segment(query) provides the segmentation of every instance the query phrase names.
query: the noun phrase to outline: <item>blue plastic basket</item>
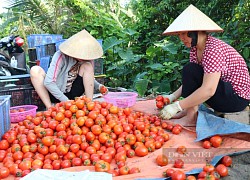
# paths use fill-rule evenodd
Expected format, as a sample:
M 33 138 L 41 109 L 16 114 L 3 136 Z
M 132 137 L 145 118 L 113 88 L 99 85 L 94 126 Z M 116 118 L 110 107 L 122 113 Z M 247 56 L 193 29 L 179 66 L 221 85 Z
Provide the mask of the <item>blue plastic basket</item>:
M 45 57 L 41 57 L 40 60 L 40 65 L 44 70 L 46 74 L 47 72 L 49 67 L 50 61 L 50 56 L 43 56 Z
M 3 134 L 9 130 L 10 128 L 11 123 L 10 122 L 10 101 L 11 95 L 3 95 L 5 96 L 0 96 L 0 139 L 1 139 Z

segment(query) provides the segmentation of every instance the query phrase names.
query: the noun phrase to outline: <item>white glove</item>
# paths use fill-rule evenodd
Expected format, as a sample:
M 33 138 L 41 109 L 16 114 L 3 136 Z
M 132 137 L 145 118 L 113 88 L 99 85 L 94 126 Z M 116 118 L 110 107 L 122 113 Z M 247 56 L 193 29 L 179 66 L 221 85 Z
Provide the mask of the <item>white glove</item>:
M 173 103 L 164 107 L 160 112 L 160 117 L 163 119 L 170 119 L 180 111 L 182 111 L 182 109 L 180 105 L 179 106 L 179 101 L 177 101 Z
M 176 96 L 173 94 L 169 94 L 171 95 L 163 95 L 164 98 L 168 98 L 170 101 L 171 104 L 175 99 L 176 101 Z

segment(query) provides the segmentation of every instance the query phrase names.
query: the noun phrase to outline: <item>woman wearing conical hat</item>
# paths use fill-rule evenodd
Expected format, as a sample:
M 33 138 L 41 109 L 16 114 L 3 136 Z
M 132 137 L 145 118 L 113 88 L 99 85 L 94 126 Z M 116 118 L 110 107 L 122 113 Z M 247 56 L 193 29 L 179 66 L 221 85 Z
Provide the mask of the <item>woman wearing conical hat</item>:
M 182 86 L 172 94 L 168 96 L 172 102 L 182 96 L 184 99 L 175 102 L 169 105 L 165 106 L 161 112 L 161 117 L 165 119 L 172 119 L 175 123 L 186 124 L 194 123 L 197 118 L 198 105 L 205 103 L 217 112 L 238 112 L 244 110 L 249 105 L 250 93 L 250 79 L 248 69 L 243 57 L 232 47 L 224 42 L 210 35 L 209 32 L 222 32 L 223 30 L 214 22 L 202 12 L 192 5 L 183 11 L 163 33 L 163 35 L 177 35 L 186 47 L 190 48 L 190 62 L 183 67 L 182 76 Z
M 93 98 L 94 89 L 100 89 L 103 85 L 97 82 L 94 78 L 94 69 L 92 64 L 93 60 L 100 58 L 103 54 L 103 50 L 101 46 L 97 40 L 85 30 L 82 30 L 72 36 L 64 42 L 59 46 L 59 50 L 54 55 L 51 62 L 47 73 L 39 66 L 33 66 L 30 71 L 31 79 L 33 85 L 39 96 L 43 102 L 47 109 L 51 107 L 53 103 L 61 102 L 69 100 L 73 100 L 77 97 L 81 96 L 84 94 L 91 99 Z

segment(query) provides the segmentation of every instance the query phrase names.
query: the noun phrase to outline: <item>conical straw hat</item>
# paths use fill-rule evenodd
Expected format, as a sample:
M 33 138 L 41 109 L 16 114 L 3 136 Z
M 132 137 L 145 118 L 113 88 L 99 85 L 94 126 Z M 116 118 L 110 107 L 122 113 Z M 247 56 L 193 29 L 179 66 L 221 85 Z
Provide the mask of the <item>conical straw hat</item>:
M 216 32 L 221 32 L 224 30 L 220 27 L 213 21 L 207 16 L 194 6 L 191 3 L 173 22 L 163 33 L 163 35 L 177 35 L 178 32 L 191 31 L 197 31 Z
M 99 42 L 91 35 L 85 30 L 83 30 L 79 32 L 72 36 L 60 45 L 59 48 L 61 52 L 71 57 L 84 60 L 92 60 L 100 58 L 103 54 L 103 50 Z

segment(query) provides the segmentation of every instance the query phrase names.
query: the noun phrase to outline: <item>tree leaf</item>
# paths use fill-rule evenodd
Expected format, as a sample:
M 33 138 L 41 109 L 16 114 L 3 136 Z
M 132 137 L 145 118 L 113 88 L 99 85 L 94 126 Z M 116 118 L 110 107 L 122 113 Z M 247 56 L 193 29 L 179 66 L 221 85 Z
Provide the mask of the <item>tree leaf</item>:
M 145 79 L 139 79 L 135 81 L 135 87 L 140 97 L 143 97 L 147 91 L 149 81 Z
M 105 40 L 103 46 L 103 50 L 104 52 L 109 49 L 113 47 L 122 43 L 123 42 L 125 41 L 123 40 L 119 40 L 115 37 L 110 37 L 106 39 Z

